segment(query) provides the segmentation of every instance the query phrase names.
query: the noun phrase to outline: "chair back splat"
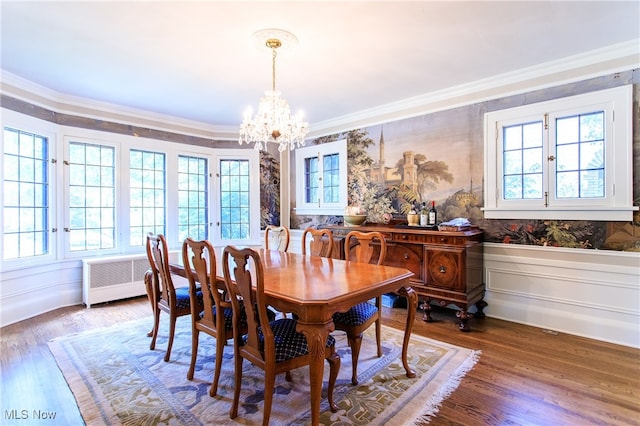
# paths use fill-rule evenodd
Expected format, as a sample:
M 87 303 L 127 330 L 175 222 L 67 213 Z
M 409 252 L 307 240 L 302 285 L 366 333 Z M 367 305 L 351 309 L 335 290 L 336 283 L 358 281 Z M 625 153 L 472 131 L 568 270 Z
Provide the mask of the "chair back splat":
M 314 256 L 329 257 L 333 254 L 334 242 L 332 231 L 325 229 L 319 230 L 312 228 L 308 228 L 303 232 L 302 239 L 302 254 L 304 255 L 308 254 Z
M 345 250 L 347 259 L 361 263 L 371 263 L 379 265 L 382 264 L 386 256 L 387 247 L 383 235 L 379 232 L 372 232 L 350 231 L 345 238 Z
M 265 241 L 264 248 L 268 250 L 276 250 L 286 252 L 288 248 L 290 240 L 290 232 L 288 228 L 284 226 L 280 226 L 268 225 L 265 229 Z

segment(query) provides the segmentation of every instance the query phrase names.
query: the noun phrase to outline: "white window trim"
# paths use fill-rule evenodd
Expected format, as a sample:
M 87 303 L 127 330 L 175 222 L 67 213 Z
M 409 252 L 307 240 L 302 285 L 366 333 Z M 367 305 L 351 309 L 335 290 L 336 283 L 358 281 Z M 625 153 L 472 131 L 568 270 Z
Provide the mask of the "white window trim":
M 533 219 L 626 221 L 632 219 L 633 211 L 638 210 L 638 206 L 633 206 L 632 189 L 632 84 L 615 88 L 544 102 L 492 112 L 485 114 L 485 205 L 483 209 L 486 219 Z M 605 160 L 605 195 L 603 199 L 564 200 L 550 199 L 548 207 L 538 200 L 502 200 L 502 152 L 499 140 L 503 126 L 513 123 L 530 121 L 534 117 L 538 119 L 546 113 L 550 113 L 549 124 L 549 135 L 553 134 L 555 123 L 553 116 L 564 111 L 584 108 L 603 109 L 612 113 L 606 113 Z M 547 150 L 554 143 L 545 141 L 544 159 L 548 156 Z M 549 182 L 549 173 L 545 172 L 544 182 Z
M 347 204 L 347 169 L 348 165 L 347 161 L 347 139 L 300 148 L 295 151 L 296 173 L 296 206 L 295 210 L 297 215 L 342 215 Z M 322 203 L 322 185 L 319 183 L 320 193 L 320 201 L 312 203 L 307 203 L 304 198 L 305 190 L 304 186 L 305 164 L 305 158 L 315 157 L 319 157 L 319 170 L 322 170 L 322 158 L 328 155 L 335 154 L 339 154 L 339 179 L 340 183 L 339 194 L 339 203 Z

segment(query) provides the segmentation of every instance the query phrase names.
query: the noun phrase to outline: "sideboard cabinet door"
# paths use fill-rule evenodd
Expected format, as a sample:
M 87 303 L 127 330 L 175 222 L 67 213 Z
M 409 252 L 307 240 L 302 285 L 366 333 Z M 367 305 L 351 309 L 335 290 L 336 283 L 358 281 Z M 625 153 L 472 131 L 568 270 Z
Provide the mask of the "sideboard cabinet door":
M 427 277 L 426 284 L 429 286 L 436 286 L 446 290 L 450 290 L 464 293 L 466 284 L 464 275 L 465 267 L 465 248 L 447 247 L 430 248 L 428 245 L 425 250 L 426 256 L 426 271 Z

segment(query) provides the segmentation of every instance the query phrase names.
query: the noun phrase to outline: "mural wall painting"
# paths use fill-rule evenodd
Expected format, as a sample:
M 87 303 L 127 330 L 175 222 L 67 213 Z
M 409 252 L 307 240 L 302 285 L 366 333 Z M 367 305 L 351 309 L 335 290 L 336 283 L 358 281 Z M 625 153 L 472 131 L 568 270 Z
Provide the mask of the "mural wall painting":
M 268 224 L 280 225 L 280 163 L 269 151 L 260 151 L 260 226 L 263 230 Z
M 640 251 L 640 214 L 636 213 L 632 222 L 606 222 L 539 220 L 484 220 L 481 208 L 483 204 L 483 114 L 502 102 L 491 101 L 383 124 L 317 139 L 312 143 L 325 143 L 347 137 L 348 144 L 348 182 L 349 204 L 361 207 L 368 216 L 367 222 L 388 222 L 391 217 L 395 220 L 403 220 L 413 205 L 435 201 L 439 222 L 459 217 L 465 217 L 485 231 L 485 241 L 502 243 L 594 249 Z M 301 229 L 323 223 L 341 223 L 342 216 L 296 216 L 292 205 L 291 227 Z M 636 114 L 634 130 L 634 179 L 640 175 L 640 128 Z M 579 92 L 574 83 L 570 88 L 557 88 L 542 96 L 537 92 L 534 97 L 542 98 L 556 96 L 564 90 Z M 634 180 L 634 205 L 640 203 L 640 189 Z M 634 111 L 638 112 L 639 85 L 635 84 Z M 629 72 L 628 80 L 637 84 L 638 74 Z M 618 77 L 612 76 L 599 85 L 608 86 Z M 593 80 L 583 85 L 594 91 Z

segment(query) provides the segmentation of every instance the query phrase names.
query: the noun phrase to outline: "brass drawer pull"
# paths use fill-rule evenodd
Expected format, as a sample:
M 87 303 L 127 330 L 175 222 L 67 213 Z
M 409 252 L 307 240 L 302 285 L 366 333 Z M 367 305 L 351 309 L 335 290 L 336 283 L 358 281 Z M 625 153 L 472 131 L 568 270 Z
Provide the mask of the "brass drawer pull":
M 442 265 L 439 267 L 439 271 L 442 273 L 446 273 L 446 267 L 443 265 Z

